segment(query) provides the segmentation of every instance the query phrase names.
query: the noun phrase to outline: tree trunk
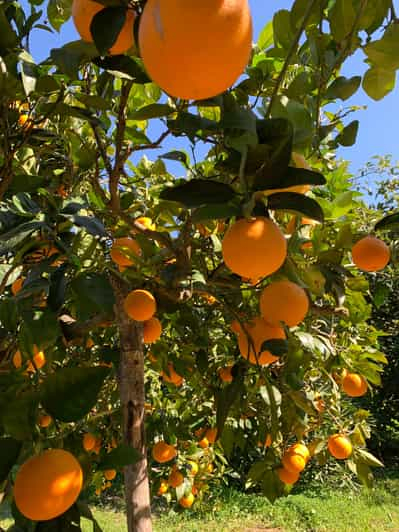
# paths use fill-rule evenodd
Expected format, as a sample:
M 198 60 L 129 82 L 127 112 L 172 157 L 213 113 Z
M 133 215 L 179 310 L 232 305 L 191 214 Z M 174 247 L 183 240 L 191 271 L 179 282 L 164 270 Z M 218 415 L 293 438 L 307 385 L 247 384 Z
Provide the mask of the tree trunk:
M 115 311 L 120 337 L 121 358 L 119 373 L 119 386 L 122 412 L 123 416 L 123 433 L 125 443 L 135 448 L 144 457 L 135 464 L 125 467 L 124 472 L 127 513 L 128 532 L 152 532 L 149 483 L 147 464 L 144 419 L 145 412 L 144 407 L 145 398 L 144 381 L 144 365 L 142 327 L 139 323 L 130 320 L 125 313 L 123 307 L 126 291 L 120 279 L 112 278 L 111 281 L 115 296 Z

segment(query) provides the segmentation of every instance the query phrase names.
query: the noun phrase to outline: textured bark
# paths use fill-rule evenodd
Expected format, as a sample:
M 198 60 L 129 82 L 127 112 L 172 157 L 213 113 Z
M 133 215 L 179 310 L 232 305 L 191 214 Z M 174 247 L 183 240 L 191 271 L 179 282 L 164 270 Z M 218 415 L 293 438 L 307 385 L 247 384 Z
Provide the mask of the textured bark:
M 120 336 L 121 358 L 119 377 L 119 385 L 121 404 L 123 415 L 123 432 L 125 443 L 133 447 L 144 457 L 135 464 L 125 467 L 124 471 L 127 512 L 128 532 L 152 532 L 149 483 L 147 464 L 144 419 L 144 404 L 145 400 L 144 379 L 144 366 L 142 328 L 141 324 L 134 322 L 127 317 L 123 308 L 123 304 L 126 294 L 124 286 L 120 280 L 113 278 L 111 281 L 115 296 L 115 312 Z

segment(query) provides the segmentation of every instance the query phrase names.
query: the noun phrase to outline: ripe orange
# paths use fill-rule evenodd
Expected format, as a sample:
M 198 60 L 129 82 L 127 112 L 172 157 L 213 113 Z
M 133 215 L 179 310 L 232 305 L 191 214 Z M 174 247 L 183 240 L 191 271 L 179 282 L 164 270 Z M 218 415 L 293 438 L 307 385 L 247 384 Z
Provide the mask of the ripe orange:
M 236 334 L 239 334 L 241 330 L 241 327 L 240 322 L 236 319 L 232 321 L 230 327 L 232 331 Z
M 102 441 L 101 437 L 97 437 L 96 440 L 94 447 L 92 451 L 93 452 L 98 455 L 100 455 L 99 454 L 101 450 Z
M 214 444 L 217 438 L 217 432 L 218 432 L 216 427 L 212 428 L 210 428 L 206 430 L 205 434 L 205 438 L 207 439 L 210 444 Z
M 307 446 L 301 443 L 295 443 L 289 447 L 288 452 L 287 450 L 288 453 L 297 454 L 301 456 L 305 459 L 306 462 L 310 460 L 310 454 L 309 450 Z
M 157 494 L 160 495 L 161 495 L 165 494 L 168 490 L 168 482 L 164 479 L 163 478 L 160 482 L 160 483 Z
M 124 308 L 127 315 L 132 319 L 138 321 L 146 321 L 152 318 L 156 311 L 156 301 L 154 297 L 151 293 L 146 290 L 139 289 L 133 291 L 128 294 L 125 300 L 124 304 Z
M 181 485 L 184 481 L 184 478 L 182 474 L 177 470 L 175 469 L 174 468 L 169 476 L 168 482 L 171 487 L 176 488 Z
M 176 373 L 172 363 L 168 363 L 168 368 L 167 372 L 162 372 L 163 381 L 180 387 L 183 382 L 183 377 Z
M 252 44 L 252 22 L 247 0 L 226 0 L 191 2 L 184 0 L 149 0 L 145 6 L 139 29 L 139 46 L 146 70 L 151 78 L 166 92 L 175 97 L 186 99 L 204 99 L 213 97 L 227 90 L 243 72 L 248 62 Z
M 90 26 L 94 16 L 106 6 L 103 5 L 91 0 L 73 0 L 72 9 L 73 22 L 79 34 L 84 41 L 89 42 L 93 42 L 93 38 L 90 30 Z M 134 26 L 135 15 L 131 9 L 127 9 L 125 22 L 115 42 L 108 52 L 112 55 L 123 54 L 134 46 L 133 26 Z
M 96 437 L 94 434 L 90 433 L 86 433 L 83 437 L 82 444 L 83 444 L 83 448 L 88 452 L 93 450 L 96 445 L 97 441 Z
M 194 501 L 194 496 L 192 492 L 185 496 L 184 496 L 180 499 L 179 500 L 179 504 L 184 508 L 190 508 L 192 505 Z
M 238 343 L 241 355 L 251 363 L 253 364 L 266 365 L 276 361 L 280 358 L 273 355 L 268 351 L 259 352 L 264 341 L 274 339 L 285 339 L 286 337 L 283 327 L 274 327 L 268 324 L 261 317 L 257 317 L 252 321 L 244 325 L 246 331 L 242 330 L 238 337 Z M 249 335 L 252 340 L 251 345 L 249 344 L 247 334 Z M 254 346 L 256 353 L 255 357 Z
M 335 434 L 330 436 L 328 440 L 328 449 L 331 455 L 338 459 L 345 459 L 349 457 L 352 453 L 353 448 L 350 440 L 347 436 L 340 434 Z
M 116 477 L 117 473 L 115 469 L 104 470 L 104 476 L 106 480 L 111 481 Z
M 76 501 L 81 491 L 83 483 L 83 474 L 80 464 L 72 454 L 62 449 L 49 449 L 39 455 L 32 457 L 21 466 L 16 477 L 14 487 L 14 498 L 16 506 L 23 515 L 32 521 L 45 521 L 56 518 L 70 508 Z
M 281 230 L 272 220 L 262 217 L 258 217 L 250 220 L 242 219 L 237 221 L 229 227 L 222 241 L 222 248 L 223 258 L 228 268 L 234 273 L 246 278 L 255 279 L 259 279 L 272 274 L 280 268 L 286 259 L 287 251 L 287 246 L 285 238 Z
M 233 381 L 233 376 L 231 372 L 232 368 L 232 366 L 225 366 L 227 367 L 220 368 L 218 372 L 218 374 L 220 378 L 223 382 L 225 382 L 229 383 Z
M 40 415 L 38 421 L 39 426 L 43 428 L 47 428 L 51 423 L 52 421 L 52 417 L 48 415 Z
M 153 446 L 152 453 L 153 458 L 156 462 L 160 463 L 164 463 L 169 461 L 176 457 L 177 453 L 176 449 L 172 446 L 163 441 L 159 441 Z
M 18 295 L 17 294 L 21 289 L 25 279 L 22 277 L 20 277 L 14 281 L 11 286 L 11 291 L 14 296 Z
M 205 437 L 203 437 L 198 443 L 199 446 L 204 449 L 208 447 L 209 446 L 209 442 L 207 438 Z
M 347 373 L 342 380 L 342 387 L 346 394 L 351 397 L 360 397 L 366 394 L 368 389 L 367 381 L 365 380 L 363 376 L 355 373 Z
M 155 343 L 160 337 L 162 332 L 162 326 L 160 321 L 155 317 L 154 317 L 149 320 L 145 321 L 143 327 L 143 339 L 145 344 Z
M 276 470 L 277 474 L 280 480 L 285 484 L 289 484 L 289 485 L 293 484 L 297 482 L 299 478 L 299 472 L 293 472 L 289 471 L 283 467 Z
M 282 463 L 284 468 L 290 472 L 293 473 L 301 472 L 305 467 L 306 465 L 306 460 L 301 454 L 293 452 L 287 451 L 284 455 L 282 459 Z
M 117 265 L 122 267 L 126 267 L 130 266 L 134 264 L 134 260 L 132 260 L 132 255 L 139 256 L 141 255 L 141 249 L 137 241 L 128 237 L 123 238 L 119 238 L 115 240 L 110 251 L 111 258 Z
M 389 263 L 390 257 L 390 249 L 383 241 L 373 236 L 369 235 L 358 241 L 352 248 L 352 258 L 355 265 L 362 270 L 369 272 L 373 272 L 381 270 Z
M 39 351 L 39 349 L 35 344 L 33 347 L 33 364 L 31 360 L 28 363 L 27 371 L 32 373 L 41 368 L 45 365 L 46 361 L 45 355 L 43 351 Z M 22 356 L 19 350 L 14 353 L 13 359 L 13 364 L 17 369 L 21 368 L 22 364 Z
M 258 447 L 263 447 L 267 448 L 271 446 L 273 440 L 270 434 L 267 434 L 265 440 L 263 444 L 260 440 L 258 443 Z
M 261 314 L 265 321 L 271 325 L 276 326 L 280 326 L 283 322 L 289 327 L 295 326 L 302 322 L 308 312 L 309 306 L 309 300 L 305 290 L 293 282 L 286 280 L 270 283 L 262 292 L 260 298 L 260 308 Z
M 155 223 L 153 223 L 152 219 L 148 217 L 143 216 L 138 218 L 134 221 L 139 223 L 143 226 L 148 230 L 154 231 L 156 230 L 156 226 Z M 134 229 L 133 228 L 132 233 L 134 233 L 137 231 Z

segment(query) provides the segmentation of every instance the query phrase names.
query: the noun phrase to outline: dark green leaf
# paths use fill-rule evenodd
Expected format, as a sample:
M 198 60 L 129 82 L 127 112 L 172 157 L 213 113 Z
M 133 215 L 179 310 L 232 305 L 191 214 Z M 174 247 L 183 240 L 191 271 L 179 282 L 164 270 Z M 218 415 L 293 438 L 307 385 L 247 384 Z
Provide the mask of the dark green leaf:
M 24 312 L 22 316 L 22 322 L 19 335 L 20 342 L 24 342 L 28 346 L 32 346 L 35 344 L 39 347 L 43 348 L 52 345 L 56 342 L 57 338 L 61 336 L 61 330 L 56 315 L 48 309 L 43 310 L 45 311 L 34 311 Z
M 364 76 L 362 85 L 365 92 L 372 98 L 377 101 L 383 98 L 394 89 L 396 80 L 396 70 L 386 70 L 382 68 L 375 67 L 371 67 Z
M 352 0 L 336 0 L 330 11 L 329 16 L 331 31 L 336 41 L 341 42 L 350 35 L 353 30 L 353 27 L 356 21 L 357 15 L 356 11 L 354 8 Z
M 68 43 L 61 48 L 53 49 L 51 50 L 50 55 L 51 59 L 58 68 L 60 72 L 64 73 L 72 79 L 77 79 L 79 68 L 84 64 L 88 62 L 92 59 L 98 56 L 98 51 L 93 43 L 87 43 L 80 40 Z
M 291 20 L 290 11 L 284 9 L 276 12 L 273 17 L 273 28 L 274 42 L 276 47 L 281 47 L 287 51 L 289 49 L 294 39 L 294 31 L 291 25 Z
M 211 180 L 194 179 L 178 186 L 167 188 L 161 192 L 160 197 L 165 200 L 178 202 L 184 205 L 188 208 L 193 208 L 208 204 L 216 204 L 230 201 L 234 198 L 235 194 L 234 190 L 229 185 L 219 182 Z
M 338 98 L 342 100 L 345 100 L 349 98 L 357 91 L 360 86 L 361 82 L 361 76 L 355 76 L 350 78 L 346 78 L 342 76 L 340 76 L 333 81 L 328 88 L 326 92 L 326 98 L 329 99 L 334 100 Z
M 190 161 L 188 156 L 185 152 L 181 151 L 174 150 L 161 155 L 158 157 L 165 159 L 172 160 L 180 162 L 187 168 L 189 168 Z
M 47 377 L 44 381 L 41 387 L 42 391 L 42 403 L 46 411 L 56 419 L 65 422 L 71 422 L 79 420 L 89 413 L 96 403 L 98 395 L 109 372 L 108 368 L 100 367 L 81 368 L 75 367 L 58 369 L 57 372 Z
M 272 355 L 277 356 L 281 356 L 288 352 L 288 341 L 284 339 L 270 339 L 272 340 L 268 340 L 264 341 L 260 349 L 260 352 L 267 351 L 269 351 Z
M 257 180 L 252 190 L 265 190 L 278 189 L 301 185 L 315 185 L 317 186 L 324 185 L 326 181 L 323 175 L 314 171 L 300 168 L 288 167 L 286 172 L 281 178 L 269 178 L 262 183 Z
M 90 27 L 90 31 L 97 49 L 101 55 L 106 55 L 115 43 L 126 21 L 127 8 L 122 6 L 116 7 L 107 7 L 96 13 L 91 22 Z
M 238 216 L 241 212 L 241 207 L 238 205 L 226 203 L 222 203 L 220 204 L 209 205 L 196 209 L 192 214 L 192 219 L 193 223 L 203 222 L 209 220 L 223 219 L 235 216 Z
M 58 31 L 65 22 L 70 18 L 72 5 L 70 0 L 49 0 L 47 7 L 47 16 L 50 23 L 53 28 Z
M 228 416 L 229 412 L 235 401 L 241 398 L 245 390 L 244 383 L 244 369 L 240 366 L 237 371 L 233 381 L 229 384 L 217 392 L 216 399 L 216 423 L 218 434 L 222 434 L 226 420 Z
M 129 119 L 136 120 L 145 120 L 153 118 L 157 118 L 167 116 L 177 111 L 172 107 L 166 104 L 158 104 L 154 103 L 141 108 L 136 111 L 129 114 Z
M 48 305 L 51 310 L 55 312 L 59 310 L 65 303 L 65 298 L 67 283 L 66 271 L 67 269 L 67 264 L 63 264 L 58 268 L 51 274 L 49 282 L 50 282 L 49 293 L 47 300 Z
M 144 84 L 151 81 L 145 72 L 141 64 L 133 58 L 125 55 L 117 55 L 103 58 L 96 58 L 92 61 L 98 66 L 106 70 L 111 74 L 117 77 L 126 77 L 133 80 L 139 84 Z
M 274 503 L 277 498 L 281 496 L 284 492 L 284 486 L 280 481 L 275 473 L 271 470 L 265 472 L 262 483 L 262 492 L 271 503 Z
M 124 467 L 129 465 L 134 464 L 140 460 L 143 456 L 135 449 L 127 445 L 120 445 L 105 456 L 99 466 L 100 470 L 113 469 L 120 469 Z
M 77 215 L 72 215 L 71 220 L 75 225 L 79 227 L 83 227 L 89 233 L 95 236 L 106 237 L 107 233 L 103 224 L 100 220 L 94 217 L 83 216 Z
M 353 146 L 355 144 L 358 132 L 359 126 L 359 121 L 354 119 L 350 124 L 346 126 L 340 134 L 336 137 L 336 141 L 341 145 L 347 147 Z
M 7 434 L 20 441 L 33 439 L 32 438 L 37 417 L 37 409 L 39 401 L 39 395 L 35 392 L 28 391 L 30 392 L 24 392 L 16 397 L 10 397 L 6 405 L 2 406 L 1 418 L 4 429 Z
M 1 29 L 0 36 L 0 51 L 2 51 L 2 55 L 4 50 L 10 49 L 17 45 L 18 41 L 17 36 L 12 27 L 4 11 L 6 4 L 2 4 L 0 11 L 0 25 Z
M 11 469 L 16 462 L 20 452 L 22 446 L 22 442 L 10 437 L 5 438 L 0 438 L 0 484 L 5 481 Z
M 375 226 L 375 230 L 383 230 L 397 228 L 399 225 L 399 212 L 392 214 L 385 217 L 378 222 Z
M 108 279 L 105 275 L 93 273 L 80 274 L 71 284 L 71 287 L 78 301 L 79 312 L 82 318 L 98 313 L 105 315 L 113 315 L 114 295 Z
M 263 183 L 271 178 L 278 179 L 286 173 L 291 157 L 293 142 L 293 129 L 292 125 L 288 120 L 281 118 L 273 118 L 275 119 L 261 120 L 257 120 L 257 131 L 260 144 L 265 144 L 269 146 L 268 154 L 261 166 L 256 172 L 256 176 L 254 185 L 258 191 L 258 184 Z
M 304 195 L 290 192 L 284 192 L 273 194 L 268 198 L 268 208 L 271 210 L 277 210 L 294 211 L 314 220 L 317 220 L 323 224 L 324 218 L 323 212 L 320 206 L 315 200 Z

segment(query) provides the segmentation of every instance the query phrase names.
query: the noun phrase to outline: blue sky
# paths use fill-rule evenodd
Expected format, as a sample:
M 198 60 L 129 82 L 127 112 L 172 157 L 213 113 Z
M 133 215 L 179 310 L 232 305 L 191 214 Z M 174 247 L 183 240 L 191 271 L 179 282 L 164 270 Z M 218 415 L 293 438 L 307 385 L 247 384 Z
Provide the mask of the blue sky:
M 361 88 L 349 102 L 350 104 L 367 106 L 366 111 L 360 111 L 352 117 L 360 120 L 360 127 L 357 144 L 353 147 L 340 149 L 340 156 L 351 161 L 351 169 L 355 173 L 374 155 L 392 154 L 394 162 L 399 159 L 398 149 L 399 129 L 398 117 L 399 101 L 399 92 L 397 88 L 381 101 L 375 102 L 370 99 Z M 39 30 L 34 33 L 31 40 L 31 52 L 37 62 L 46 58 L 50 49 L 61 46 L 66 42 L 79 38 L 70 20 L 61 30 L 59 34 L 52 34 Z M 251 7 L 254 23 L 254 36 L 256 40 L 261 30 L 277 10 L 290 8 L 294 0 L 249 0 Z M 342 71 L 343 75 L 351 76 L 364 73 L 368 66 L 363 62 L 364 56 L 360 51 L 346 63 Z M 163 148 L 162 153 L 174 148 L 178 148 L 180 143 L 176 143 L 176 139 L 171 139 Z M 152 129 L 156 136 L 159 126 Z M 399 0 L 395 0 L 395 4 L 399 4 Z M 155 157 L 154 152 L 149 157 Z

